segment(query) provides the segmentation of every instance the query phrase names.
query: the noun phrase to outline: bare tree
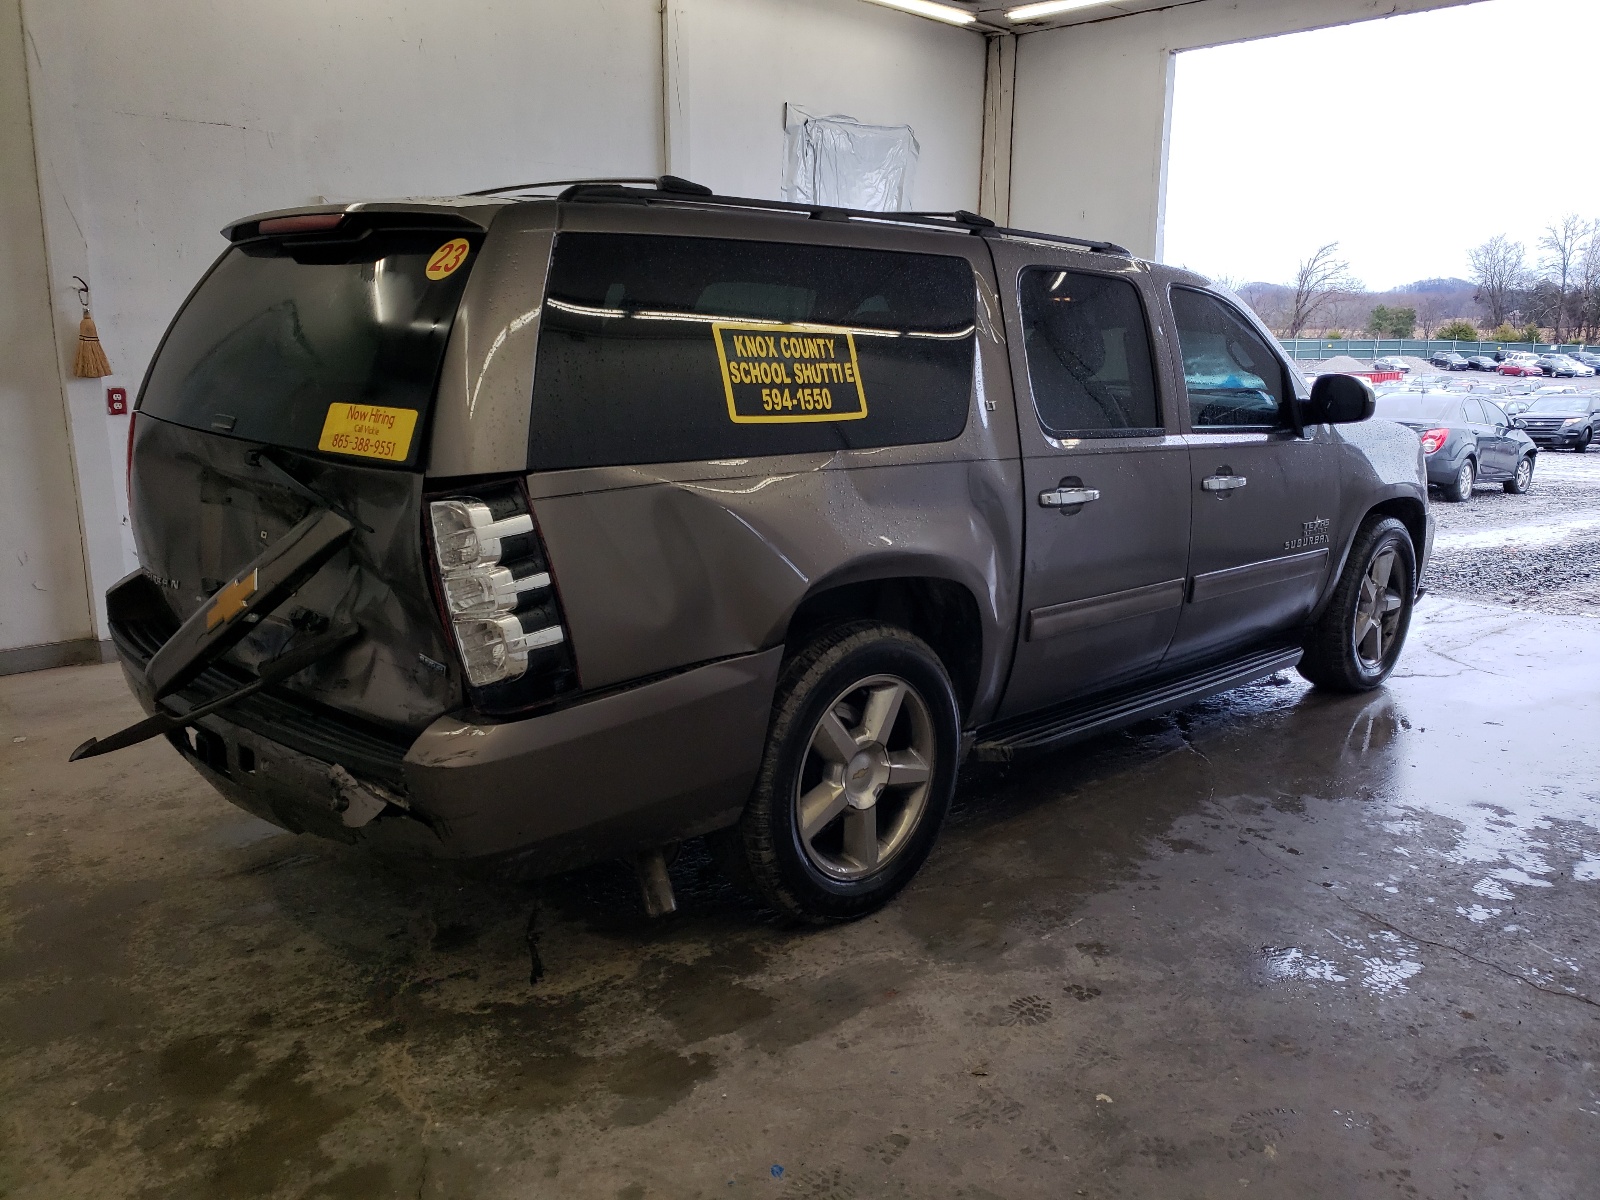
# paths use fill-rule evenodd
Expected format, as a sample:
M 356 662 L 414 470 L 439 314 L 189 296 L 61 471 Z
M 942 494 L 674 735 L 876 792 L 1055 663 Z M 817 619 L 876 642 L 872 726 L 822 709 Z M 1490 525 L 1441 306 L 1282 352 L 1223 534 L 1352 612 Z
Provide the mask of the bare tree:
M 1445 304 L 1438 296 L 1428 293 L 1420 293 L 1416 299 L 1416 313 L 1424 340 L 1433 339 L 1435 330 L 1445 317 Z
M 1590 235 L 1586 243 L 1578 270 L 1578 302 L 1575 306 L 1582 327 L 1581 334 L 1586 343 L 1600 339 L 1600 219 L 1592 223 Z
M 1501 233 L 1470 251 L 1469 255 L 1474 281 L 1478 287 L 1477 301 L 1486 309 L 1490 325 L 1496 327 L 1508 320 L 1514 307 L 1514 294 L 1526 284 L 1525 246 Z
M 1338 242 L 1325 244 L 1299 264 L 1293 286 L 1293 295 L 1286 321 L 1285 337 L 1296 338 L 1309 326 L 1324 308 L 1338 298 L 1360 289 L 1360 285 L 1353 276 L 1348 263 L 1338 256 Z
M 1284 327 L 1287 289 L 1270 284 L 1250 283 L 1235 294 L 1268 325 L 1275 330 Z
M 1575 214 L 1567 214 L 1560 222 L 1547 226 L 1539 244 L 1542 251 L 1541 266 L 1547 279 L 1556 289 L 1556 304 L 1554 310 L 1554 338 L 1557 343 L 1563 342 L 1572 285 L 1577 275 L 1591 231 L 1589 223 Z

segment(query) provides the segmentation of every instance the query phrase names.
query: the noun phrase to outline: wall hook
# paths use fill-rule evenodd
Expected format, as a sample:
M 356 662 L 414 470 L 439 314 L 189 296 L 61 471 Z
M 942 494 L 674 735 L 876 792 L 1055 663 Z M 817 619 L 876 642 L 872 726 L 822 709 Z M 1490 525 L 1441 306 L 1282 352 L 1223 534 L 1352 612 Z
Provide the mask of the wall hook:
M 88 284 L 78 275 L 71 276 L 76 282 L 75 292 L 77 293 L 80 304 L 86 314 L 89 308 L 89 299 L 90 289 Z

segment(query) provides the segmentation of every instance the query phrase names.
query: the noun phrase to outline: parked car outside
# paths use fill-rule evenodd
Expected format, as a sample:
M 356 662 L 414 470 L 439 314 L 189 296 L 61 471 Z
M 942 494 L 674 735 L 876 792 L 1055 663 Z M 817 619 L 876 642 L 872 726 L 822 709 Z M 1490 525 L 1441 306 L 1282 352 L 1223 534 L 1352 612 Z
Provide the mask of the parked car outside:
M 1600 372 L 1600 353 L 1589 351 L 1577 351 L 1570 356 L 1580 363 Z
M 1600 434 L 1600 392 L 1580 392 L 1570 388 L 1565 394 L 1555 394 L 1536 397 L 1516 419 L 1517 427 L 1524 430 L 1541 447 L 1567 447 L 1579 453 L 1584 453 Z
M 1524 351 L 1507 355 L 1497 369 L 1499 374 L 1512 377 L 1527 377 L 1542 376 L 1544 372 L 1540 365 L 1538 356 Z
M 1538 447 L 1528 433 L 1519 428 L 1494 402 L 1477 397 L 1434 393 L 1423 395 L 1392 395 L 1378 399 L 1376 415 L 1399 422 L 1419 433 L 1430 484 L 1438 486 L 1446 500 L 1457 502 L 1468 500 L 1477 482 L 1501 482 L 1507 493 L 1524 495 L 1531 485 Z
M 1540 357 L 1537 362 L 1545 374 L 1552 377 L 1592 377 L 1595 373 L 1594 369 L 1565 354 L 1559 353 L 1552 353 Z
M 1477 371 L 1492 372 L 1496 370 L 1498 364 L 1493 357 L 1486 355 L 1474 355 L 1467 358 L 1468 368 Z
M 1452 351 L 1438 351 L 1430 356 L 1429 362 L 1433 365 L 1447 371 L 1465 371 L 1471 369 L 1468 361 L 1464 356 Z
M 128 684 L 151 718 L 74 754 L 86 757 L 161 733 L 224 797 L 284 828 L 536 875 L 614 856 L 635 861 L 652 911 L 672 907 L 663 848 L 702 833 L 771 908 L 810 923 L 856 918 L 889 900 L 925 861 L 949 806 L 963 754 L 995 762 L 1068 743 L 1295 665 L 1319 687 L 1355 692 L 1380 685 L 1400 654 L 1432 536 L 1423 463 L 1412 432 L 1377 420 L 1366 381 L 1330 374 L 1309 389 L 1263 324 L 1199 276 L 1133 258 L 1112 244 L 1003 232 L 968 214 L 884 216 L 721 197 L 669 177 L 656 188 L 577 184 L 558 199 L 433 201 L 285 210 L 233 222 L 228 247 L 181 307 L 147 374 L 130 432 L 131 524 L 142 567 L 109 591 L 109 623 Z
M 1375 359 L 1373 363 L 1373 371 L 1378 372 L 1390 372 L 1397 371 L 1408 375 L 1412 370 L 1412 366 L 1399 356 L 1386 356 Z

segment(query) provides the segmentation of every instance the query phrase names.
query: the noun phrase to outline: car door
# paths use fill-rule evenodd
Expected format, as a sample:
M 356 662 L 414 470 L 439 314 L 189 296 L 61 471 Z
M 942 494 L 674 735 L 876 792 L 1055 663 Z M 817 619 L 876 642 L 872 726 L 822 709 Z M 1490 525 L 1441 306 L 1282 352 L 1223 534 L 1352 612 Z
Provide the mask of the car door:
M 1172 637 L 1184 598 L 1190 507 L 1187 454 L 1171 405 L 1160 402 L 1162 362 L 1154 353 L 1147 312 L 1157 297 L 1141 270 L 1106 271 L 1103 259 L 1016 245 L 993 246 L 1006 312 L 1023 460 L 1025 535 L 1022 617 L 1014 666 L 1000 714 L 1013 715 L 1116 685 L 1158 667 Z
M 1509 478 L 1515 471 L 1520 452 L 1518 442 L 1512 435 L 1512 425 L 1509 417 L 1494 403 L 1480 398 L 1468 401 L 1469 411 L 1474 405 L 1480 408 L 1483 421 L 1483 430 L 1479 438 L 1480 446 L 1487 446 L 1486 459 L 1492 463 L 1492 475 L 1496 478 Z
M 1225 299 L 1197 289 L 1174 287 L 1170 293 L 1176 336 L 1173 344 L 1186 393 L 1191 494 L 1190 578 L 1187 598 L 1168 659 L 1173 667 L 1203 662 L 1288 632 L 1306 619 L 1331 568 L 1331 531 L 1339 509 L 1339 477 L 1330 428 L 1300 429 L 1295 377 L 1258 327 Z

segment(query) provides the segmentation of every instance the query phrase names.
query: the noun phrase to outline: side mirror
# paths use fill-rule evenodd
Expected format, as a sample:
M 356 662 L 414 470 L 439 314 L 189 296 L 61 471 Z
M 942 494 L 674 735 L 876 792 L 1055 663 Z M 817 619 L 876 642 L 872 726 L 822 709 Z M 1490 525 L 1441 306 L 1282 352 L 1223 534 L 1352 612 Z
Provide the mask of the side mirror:
M 1336 424 L 1361 422 L 1373 416 L 1376 406 L 1376 393 L 1369 382 L 1357 376 L 1338 374 L 1320 375 L 1313 384 L 1307 406 L 1307 417 L 1310 424 Z

